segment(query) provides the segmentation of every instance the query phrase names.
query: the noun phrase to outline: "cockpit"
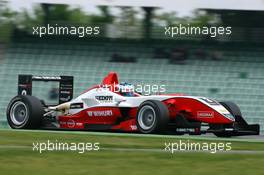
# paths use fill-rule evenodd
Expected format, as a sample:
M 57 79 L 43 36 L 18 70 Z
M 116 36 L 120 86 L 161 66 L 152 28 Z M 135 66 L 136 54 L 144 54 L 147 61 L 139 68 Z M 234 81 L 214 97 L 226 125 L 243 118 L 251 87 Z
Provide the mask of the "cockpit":
M 118 84 L 117 87 L 119 94 L 126 97 L 134 97 L 139 95 L 135 93 L 135 89 L 133 85 L 126 82 L 125 82 Z
M 125 82 L 119 83 L 117 74 L 113 72 L 110 72 L 103 80 L 102 85 L 104 85 L 108 87 L 111 91 L 119 94 L 126 97 L 135 97 L 140 96 L 140 94 L 135 92 L 135 88 L 132 84 Z

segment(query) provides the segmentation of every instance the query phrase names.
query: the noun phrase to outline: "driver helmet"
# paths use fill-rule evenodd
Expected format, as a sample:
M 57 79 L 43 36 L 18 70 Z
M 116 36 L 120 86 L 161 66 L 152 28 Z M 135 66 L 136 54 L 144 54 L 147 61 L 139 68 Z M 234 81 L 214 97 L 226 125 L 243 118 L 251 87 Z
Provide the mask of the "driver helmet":
M 121 82 L 123 83 L 120 83 L 118 87 L 119 89 L 119 93 L 124 96 L 129 97 L 133 97 L 134 95 L 134 87 L 133 85 L 126 82 Z

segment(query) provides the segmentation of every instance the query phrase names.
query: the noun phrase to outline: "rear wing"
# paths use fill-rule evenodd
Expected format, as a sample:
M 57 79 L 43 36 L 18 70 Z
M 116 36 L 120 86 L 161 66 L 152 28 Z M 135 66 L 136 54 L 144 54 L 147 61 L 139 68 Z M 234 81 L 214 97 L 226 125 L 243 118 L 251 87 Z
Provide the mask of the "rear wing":
M 73 80 L 74 80 L 73 76 L 43 76 L 25 75 L 18 75 L 18 95 L 32 95 L 32 82 L 35 81 L 42 81 L 46 82 L 51 81 L 59 82 L 59 104 L 70 101 L 73 97 Z

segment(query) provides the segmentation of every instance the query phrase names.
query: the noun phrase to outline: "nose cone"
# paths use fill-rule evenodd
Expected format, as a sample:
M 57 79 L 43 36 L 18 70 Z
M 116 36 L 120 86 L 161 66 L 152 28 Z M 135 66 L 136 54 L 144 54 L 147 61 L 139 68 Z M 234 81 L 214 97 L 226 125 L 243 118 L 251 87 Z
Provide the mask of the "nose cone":
M 228 114 L 221 114 L 228 119 L 233 122 L 235 121 L 235 117 L 230 113 Z

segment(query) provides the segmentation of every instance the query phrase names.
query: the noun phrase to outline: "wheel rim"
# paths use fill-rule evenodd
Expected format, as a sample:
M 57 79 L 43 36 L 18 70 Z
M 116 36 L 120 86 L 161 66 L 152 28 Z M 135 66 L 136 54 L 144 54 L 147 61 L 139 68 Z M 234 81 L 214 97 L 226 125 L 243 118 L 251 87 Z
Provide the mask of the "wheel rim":
M 152 109 L 154 108 L 148 105 L 145 106 L 143 106 L 140 110 L 138 116 L 138 123 L 140 127 L 144 130 L 148 130 L 152 128 L 155 123 L 156 118 L 156 114 L 154 109 Z
M 15 102 L 12 107 L 10 113 L 10 117 L 12 122 L 16 125 L 20 125 L 24 123 L 28 118 L 28 111 L 27 107 L 23 102 L 19 101 L 17 102 Z

